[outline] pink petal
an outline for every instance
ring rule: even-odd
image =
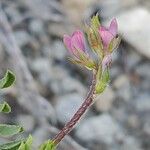
[[[63,37],[63,41],[65,45],[71,54],[72,53],[73,53],[71,46],[71,37],[67,35],[64,35]]]
[[[104,30],[104,28],[101,28],[101,26],[99,32],[102,39],[103,44],[105,48],[107,48],[109,44],[114,37],[108,30]]]
[[[78,49],[82,51],[85,51],[85,48],[84,37],[83,33],[80,31],[78,30],[74,32],[71,39],[71,45],[72,49],[75,49],[73,48]]]
[[[116,36],[118,31],[118,27],[117,20],[114,18],[111,22],[109,29],[109,31],[112,35],[113,33],[114,38]]]
[[[100,31],[108,31],[108,29],[106,27],[102,26],[100,27]]]

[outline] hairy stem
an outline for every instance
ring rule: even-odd
[[[93,70],[93,75],[92,84],[90,88],[90,90],[86,98],[80,107],[77,111],[72,118],[63,128],[53,139],[53,140],[56,145],[62,141],[66,135],[70,133],[70,132],[78,122],[79,120],[88,108],[89,108],[93,101],[95,93],[96,77],[96,73],[98,72],[94,71]]]

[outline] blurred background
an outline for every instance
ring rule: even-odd
[[[0,73],[1,78],[8,67],[16,74],[17,78],[16,84],[11,88],[1,91],[1,100],[4,99],[8,101],[12,107],[12,112],[8,115],[0,115],[0,123],[21,124],[25,129],[26,132],[21,136],[27,136],[30,132],[34,137],[34,149],[45,140],[54,136],[72,116],[81,104],[86,95],[91,82],[91,74],[84,69],[70,63],[67,59],[68,53],[62,42],[63,33],[70,34],[75,30],[79,28],[84,29],[83,24],[88,21],[93,14],[99,12],[102,24],[108,24],[112,18],[116,17],[119,25],[119,34],[123,38],[119,48],[113,55],[113,65],[111,69],[111,81],[109,86],[102,95],[98,96],[97,100],[81,121],[71,133],[59,146],[57,150],[150,150],[150,1],[148,0],[61,0],[0,0]],[[9,140],[0,138],[0,143]]]

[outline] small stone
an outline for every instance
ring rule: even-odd
[[[6,9],[7,13],[9,17],[10,18],[12,19],[10,19],[12,24],[15,25],[20,23],[21,22],[22,22],[24,16],[20,13],[19,13],[18,9],[17,9],[14,7],[9,7],[9,9]]]
[[[67,51],[65,47],[64,46],[62,41],[57,41],[53,42],[53,44],[51,48],[51,53],[52,57],[56,58],[54,59],[63,60],[65,58]]]
[[[149,79],[150,79],[150,71],[148,71],[150,68],[150,63],[148,62],[146,63],[145,63],[138,65],[135,69],[136,73],[142,77]]]
[[[34,118],[30,115],[22,115],[24,114],[20,115],[17,117],[17,120],[22,127],[23,125],[23,129],[24,128],[26,132],[31,132],[34,128],[35,122]]]
[[[128,82],[128,77],[126,75],[122,75],[118,77],[117,78],[114,82],[113,85],[116,89],[122,88],[120,87],[124,86],[125,83]]]
[[[51,61],[50,61],[46,58],[38,58],[36,59],[30,63],[30,66],[29,66],[34,73],[38,74],[39,80],[45,85],[49,82],[52,76],[51,69],[52,71]]]
[[[121,74],[121,70],[118,66],[114,64],[113,67],[110,68],[110,74],[112,79],[114,79],[119,75]]]
[[[120,3],[120,4],[122,7],[123,8],[127,8],[132,6],[136,6],[138,4],[139,0],[121,0]]]
[[[78,127],[76,133],[75,133],[78,138],[82,141],[87,142],[98,141],[103,142],[107,144],[110,144],[114,142],[114,138],[118,136],[122,133],[121,129],[118,123],[108,114],[102,114],[102,115],[90,118],[89,119],[82,122]]]
[[[137,115],[130,115],[128,118],[128,125],[132,128],[136,128],[137,129],[139,127],[140,123],[140,121]]]
[[[20,46],[18,47],[21,47],[31,42],[32,38],[31,37],[28,33],[23,30],[18,31],[14,32],[15,37],[18,45]]]
[[[32,135],[34,139],[33,142],[33,147],[34,145],[35,149],[38,149],[39,145],[43,143],[45,140],[46,142],[46,138],[47,140],[50,136],[51,135],[48,129],[46,128],[48,127],[43,126],[45,127],[39,127],[36,129],[34,131]]]
[[[127,62],[126,60],[127,66],[128,67],[131,69],[135,67],[141,60],[142,59],[141,56],[132,49],[130,49],[130,52],[128,53]]]
[[[138,111],[150,111],[150,95],[148,94],[143,94],[139,96],[138,97],[136,100],[136,107]]]
[[[57,98],[57,102],[55,106],[57,117],[59,121],[63,124],[64,124],[69,121],[80,106],[81,105],[83,101],[83,97],[81,95],[74,93],[75,94],[70,94],[62,96]]]
[[[107,111],[109,111],[111,109],[112,105],[112,103],[115,97],[115,93],[113,91],[110,87],[107,87],[104,92],[97,97],[96,100],[95,104],[96,110],[101,112],[102,110],[102,112]]]
[[[143,129],[144,133],[145,133],[150,136],[150,120],[148,120],[144,125]]]
[[[38,19],[32,19],[30,23],[29,24],[29,28],[32,33],[34,33],[39,34],[44,32],[44,26],[42,21]]]
[[[123,145],[121,150],[142,150],[140,144],[140,142],[134,138],[129,136],[125,138],[124,141]]]
[[[105,19],[113,16],[117,13],[120,8],[120,1],[118,0],[105,0],[107,1],[100,0],[99,5],[99,6],[102,11],[100,11],[100,13],[101,17]]]
[[[75,92],[79,93],[84,96],[85,96],[87,89],[83,84],[80,84],[82,83],[78,81],[78,80],[68,76],[69,77],[67,77],[62,80],[62,85],[61,83],[63,91],[66,93]]]
[[[140,7],[136,7],[136,8],[126,11],[125,11],[117,17],[119,26],[119,30],[124,39],[131,45],[141,54],[148,58],[150,58],[150,49],[147,48],[150,47],[150,13],[147,9]],[[139,17],[134,17],[137,16]]]
[[[116,95],[121,98],[122,98],[126,101],[130,100],[130,99],[132,95],[131,94],[129,78],[125,75],[121,75],[117,78],[116,79],[113,84],[114,88],[116,88]]]

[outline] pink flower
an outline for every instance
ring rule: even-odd
[[[118,31],[118,27],[117,20],[115,19],[113,19],[110,24],[109,28],[101,27],[99,29],[99,33],[101,37],[104,48],[108,48],[109,45],[112,39],[116,37]]]
[[[65,35],[64,34],[63,40],[65,45],[71,54],[72,54],[77,57],[78,57],[78,52],[76,51],[80,51],[85,53],[85,48],[84,35],[82,31],[78,30],[74,32],[71,36]]]

